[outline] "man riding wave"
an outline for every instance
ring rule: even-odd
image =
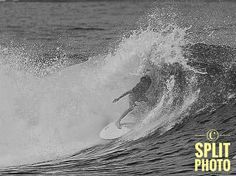
[[[121,127],[120,122],[127,114],[133,110],[135,106],[137,106],[136,102],[148,102],[148,98],[146,97],[146,93],[150,86],[152,82],[149,72],[147,71],[145,75],[140,78],[140,82],[132,89],[126,92],[119,97],[113,100],[113,104],[114,103],[118,101],[122,98],[126,96],[127,95],[129,95],[129,107],[121,116],[116,122],[116,126],[120,129]]]

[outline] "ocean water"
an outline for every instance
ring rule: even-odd
[[[33,3],[1,3],[1,44],[4,46],[22,47],[26,50],[32,50],[32,54],[37,53],[36,56],[46,54],[55,54],[57,47],[62,52],[72,55],[72,62],[79,62],[79,60],[88,58],[90,56],[102,54],[112,43],[118,41],[124,33],[136,28],[135,23],[144,12],[150,7],[152,3],[139,1],[135,2],[124,2],[116,1],[112,2],[104,1],[92,1],[90,2],[64,3],[41,3],[37,2]]]
[[[210,129],[216,129],[227,136],[221,136],[219,140],[231,142],[230,155],[232,170],[228,173],[215,173],[221,175],[236,175],[235,161],[236,149],[236,130],[236,103],[235,99],[236,83],[236,22],[236,3],[228,1],[164,1],[86,1],[73,3],[7,2],[0,2],[0,157],[0,174],[75,175],[203,175],[203,172],[194,172],[195,143],[207,139],[197,138],[195,134],[204,134]],[[150,69],[153,82],[147,94],[152,107],[141,104],[127,119],[137,120],[137,124],[131,132],[121,138],[109,141],[100,139],[98,135],[105,125],[117,119],[122,112],[127,109],[128,103],[126,98],[114,105],[112,100],[135,85],[146,68]]]

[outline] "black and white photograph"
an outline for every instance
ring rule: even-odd
[[[196,176],[236,176],[236,0],[230,0],[0,0],[0,175],[79,176]]]

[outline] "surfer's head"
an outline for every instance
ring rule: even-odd
[[[147,80],[148,79],[149,79],[151,78],[147,75],[143,76],[140,78],[141,83],[142,82],[143,82]]]

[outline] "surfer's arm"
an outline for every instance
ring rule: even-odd
[[[131,93],[133,91],[131,90],[129,91],[128,91],[123,94],[119,97],[113,100],[113,104],[114,103],[118,101],[125,96]]]

